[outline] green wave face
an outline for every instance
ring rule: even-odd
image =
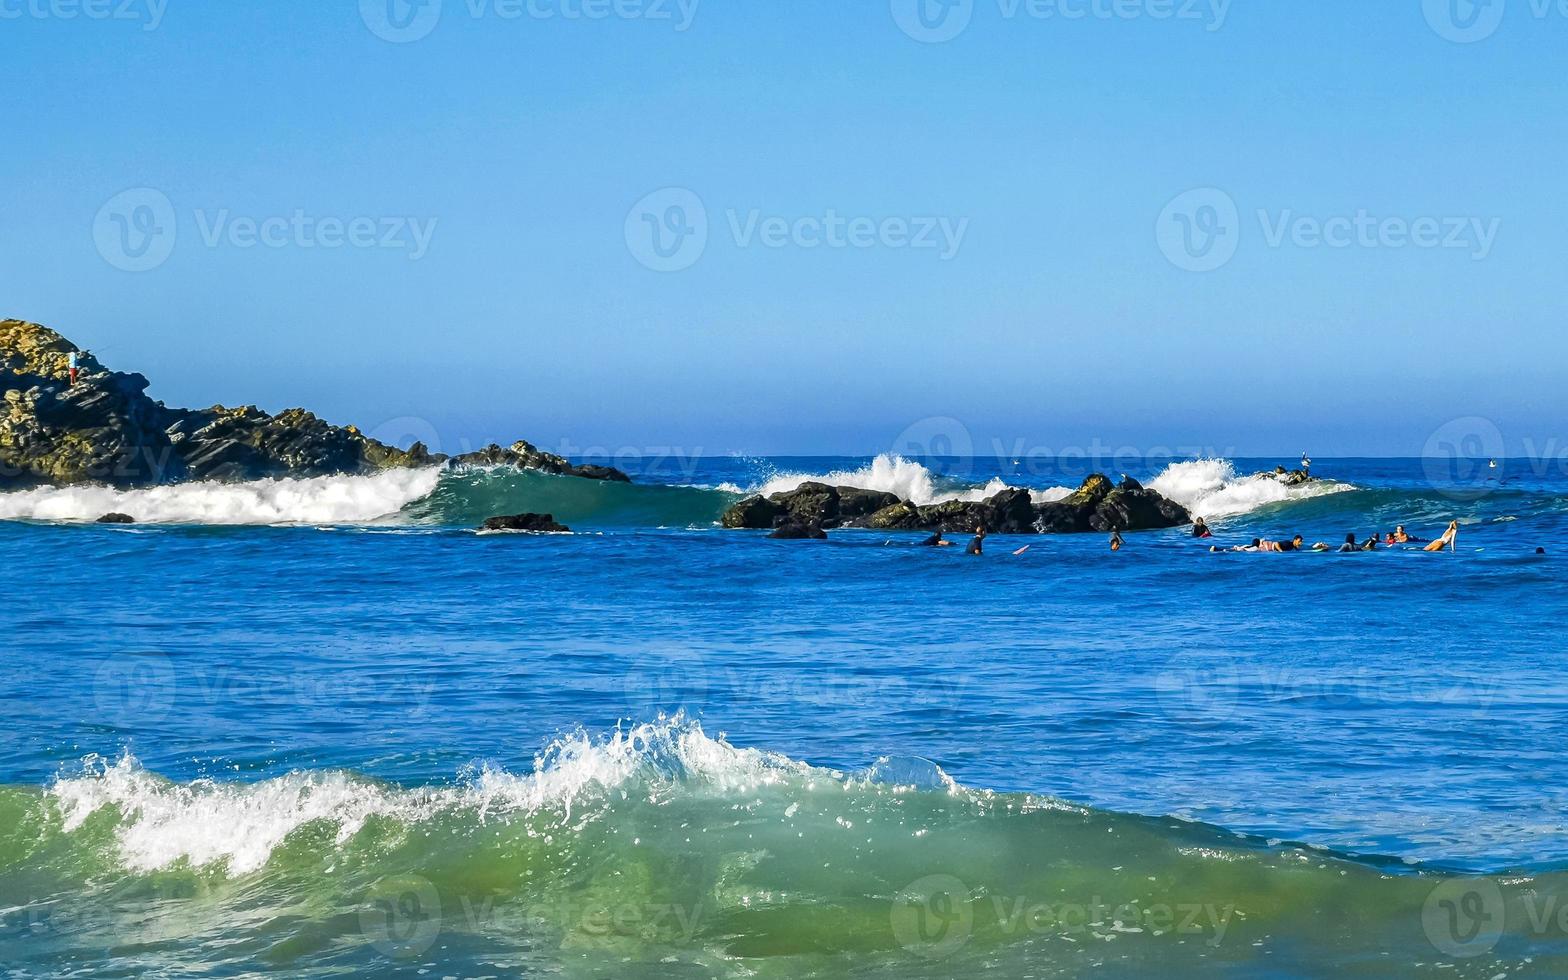
[[[400,788],[339,772],[295,773],[259,783],[168,783],[123,760],[49,788],[0,790],[0,954],[21,975],[90,968],[94,975],[415,975],[428,965],[437,975],[700,976],[1126,976],[1559,976],[1568,971],[1568,938],[1559,922],[1568,887],[1560,872],[1510,878],[1458,877],[1237,836],[1209,826],[1096,811],[1041,798],[967,791],[913,762],[853,778],[709,739],[690,724],[647,725],[603,740],[563,739],[527,777],[492,771],[451,787]]]
[[[463,526],[477,525],[489,517],[533,512],[553,514],[559,522],[575,527],[706,527],[715,524],[725,509],[741,497],[737,494],[708,488],[598,481],[504,468],[462,468],[444,474],[433,493],[405,507],[402,515],[414,522]]]

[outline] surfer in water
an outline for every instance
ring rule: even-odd
[[[1122,549],[1124,543],[1119,530],[1113,530],[1109,542],[1111,551],[1118,552]]]
[[[1427,552],[1439,552],[1446,548],[1451,551],[1455,551],[1459,525],[1457,520],[1451,522],[1441,537],[1427,545],[1423,550]]]
[[[937,547],[948,547],[952,545],[952,542],[945,540],[941,529],[937,529],[930,537],[922,542],[922,546]]]
[[[1341,545],[1337,552],[1341,553],[1347,553],[1356,552],[1362,549],[1358,546],[1355,534],[1351,533],[1346,535],[1345,543]]]
[[[1194,538],[1198,538],[1203,539],[1212,538],[1212,534],[1203,517],[1197,517],[1194,523],[1192,534]]]
[[[975,536],[966,549],[966,555],[978,556],[983,555],[983,543],[986,536],[986,531],[983,525],[978,525],[975,530]]]

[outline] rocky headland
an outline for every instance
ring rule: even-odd
[[[363,435],[355,426],[335,426],[298,407],[271,414],[254,407],[171,408],[145,394],[150,382],[140,374],[111,371],[92,355],[46,327],[18,320],[0,321],[0,490],[90,484],[130,488],[197,480],[238,481],[272,478],[371,474],[386,470],[451,464],[504,465],[596,480],[630,481],[624,473],[607,467],[581,466],[520,441],[505,449],[495,446],[454,458],[431,452],[418,442],[404,451]],[[69,366],[74,353],[78,375],[73,385]]]

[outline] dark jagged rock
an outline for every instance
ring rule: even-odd
[[[1119,488],[1107,495],[1095,510],[1089,521],[1091,529],[1098,531],[1127,531],[1171,527],[1191,523],[1191,516],[1185,508],[1153,491],[1139,487],[1135,489]]]
[[[1301,469],[1288,469],[1283,466],[1278,466],[1272,471],[1262,471],[1253,475],[1253,479],[1273,479],[1287,486],[1296,486],[1314,482],[1308,471]]]
[[[745,499],[724,514],[723,525],[734,528],[766,528],[782,520],[809,524],[815,522],[824,527],[851,526],[887,530],[935,530],[968,533],[981,526],[993,534],[1072,533],[1106,530],[1142,530],[1178,526],[1190,522],[1190,515],[1183,507],[1127,477],[1119,486],[1101,474],[1094,474],[1063,500],[1036,505],[1027,489],[1009,488],[981,501],[954,500],[921,506],[889,495],[809,483],[791,492]],[[845,503],[855,495],[854,511],[873,503],[882,503],[874,512],[855,517]]]
[[[721,526],[731,529],[762,529],[771,528],[785,512],[782,506],[760,496],[755,496],[744,499],[726,510],[721,517]]]
[[[808,482],[793,490],[774,494],[769,497],[753,496],[739,502],[725,511],[721,518],[723,527],[735,529],[771,529],[783,518],[802,524],[833,528],[868,519],[883,509],[897,503],[899,499],[895,494],[855,488],[841,488],[819,483]]]
[[[435,465],[441,461],[418,442],[405,452],[363,436],[355,426],[337,427],[300,408],[290,409],[273,416],[251,406],[233,409],[216,406],[208,410],[171,410],[172,421],[166,432],[185,465],[185,478],[199,480],[247,480],[277,477],[314,477],[341,474],[366,474],[386,469]]]
[[[554,521],[553,514],[543,514],[527,513],[510,516],[499,516],[486,519],[483,523],[481,530],[488,531],[519,531],[543,533],[568,533],[571,529]]]
[[[454,457],[452,462],[459,465],[508,466],[597,480],[619,482],[630,482],[630,477],[616,469],[603,466],[574,464],[560,456],[544,452],[526,441],[519,440],[507,448],[492,444],[478,451]]]
[[[821,525],[814,522],[796,520],[785,517],[768,537],[772,539],[787,540],[826,540],[828,535]]]
[[[371,474],[388,469],[439,465],[447,460],[418,443],[404,451],[367,437],[353,426],[335,426],[298,407],[273,415],[252,407],[191,410],[170,408],[144,394],[149,384],[143,375],[110,372],[96,358],[48,328],[18,320],[0,321],[0,490],[93,483],[124,487],[150,486],[188,480],[251,480],[265,478]],[[628,481],[627,475],[607,467],[579,466],[520,441],[508,450],[496,448],[497,462],[594,479]],[[69,364],[74,353],[79,367],[75,385],[71,383]]]
[[[102,524],[136,524],[134,517],[121,513],[109,513],[99,517],[95,523]]]

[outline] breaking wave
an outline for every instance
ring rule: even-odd
[[[8,909],[13,921],[50,923],[55,904],[68,895],[68,929],[47,930],[17,953],[156,968],[168,953],[235,972],[249,949],[265,949],[267,970],[298,974],[405,960],[435,947],[536,972],[625,975],[627,963],[692,962],[723,975],[799,976],[825,964],[855,964],[869,976],[1015,974],[1044,961],[1064,977],[1117,963],[1112,975],[1171,974],[1173,951],[1198,948],[1193,975],[1253,976],[1265,965],[1313,976],[1314,950],[1431,958],[1433,890],[1463,891],[1468,880],[1386,859],[1252,837],[1205,824],[1097,810],[1048,797],[967,789],[925,760],[891,757],[849,774],[713,737],[680,715],[595,736],[578,732],[553,741],[524,774],[486,767],[443,785],[403,787],[341,770],[296,771],[255,782],[163,780],[130,758],[95,760],[46,789],[0,788],[0,895],[23,902]],[[1561,956],[1559,940],[1525,930],[1525,898],[1568,895],[1567,875],[1550,869],[1506,878],[1506,955]]]
[[[140,523],[203,525],[341,524],[389,523],[471,527],[495,515],[529,512],[549,513],[570,526],[671,528],[712,527],[725,509],[747,493],[731,482],[712,487],[596,481],[500,467],[459,467],[450,469],[390,470],[376,475],[264,480],[242,483],[193,483],[134,490],[93,487],[47,488],[0,495],[0,519],[71,522],[94,521],[106,513],[125,513]],[[1354,488],[1326,481],[1290,488],[1269,475],[1238,477],[1227,459],[1171,463],[1147,484],[1200,516],[1212,518],[1242,515],[1270,505],[1300,501]],[[769,476],[748,491],[768,495],[788,491],[810,482],[883,491],[923,505],[953,500],[980,501],[1014,485],[997,476],[979,484],[937,475],[918,461],[882,454],[861,467],[818,474],[794,473]],[[1028,487],[1036,503],[1058,500],[1073,492],[1070,486]]]
[[[130,490],[96,486],[45,488],[0,494],[0,519],[75,522],[96,520],[107,513],[124,513],[141,523],[223,525],[370,523],[397,515],[406,505],[433,492],[442,478],[441,469],[428,468],[415,470],[390,470],[370,476],[335,476],[300,479],[272,479],[239,483],[197,482]]]

